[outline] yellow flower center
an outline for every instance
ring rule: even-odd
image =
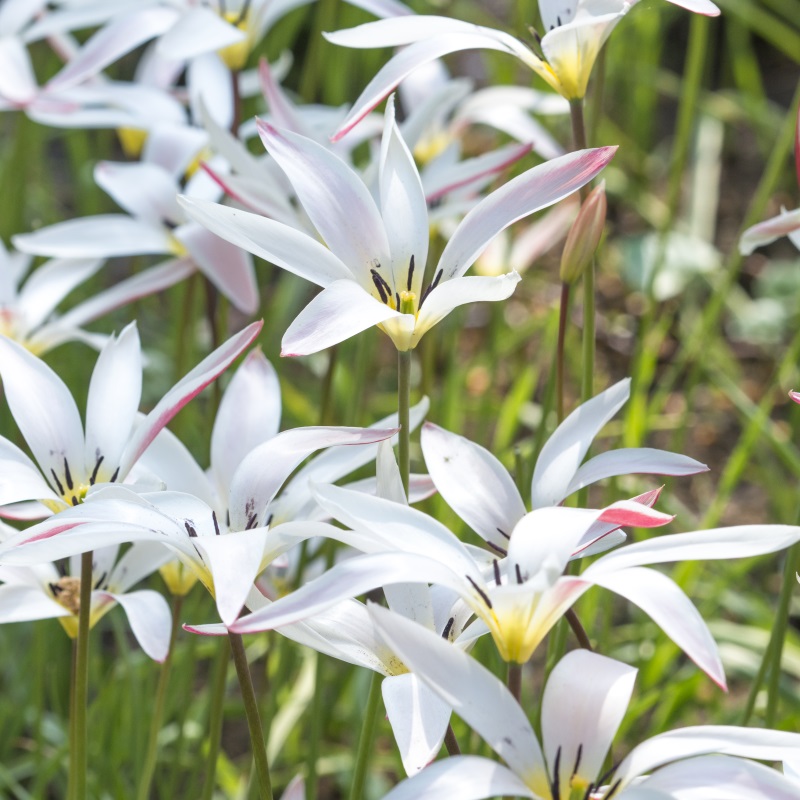
[[[249,13],[245,12],[243,16],[240,12],[227,12],[222,15],[224,20],[246,34],[242,40],[219,50],[218,53],[224,64],[232,71],[238,72],[245,67],[251,48],[250,36],[248,34],[248,23]]]

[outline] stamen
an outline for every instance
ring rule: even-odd
[[[520,567],[518,563],[516,563],[515,566],[515,571],[517,582],[520,585],[524,583],[521,573]]]
[[[387,303],[392,294],[392,289],[383,277],[373,268],[370,271],[375,286],[379,293],[382,302],[385,304]]]
[[[492,609],[492,604],[487,594],[483,591],[480,588],[474,580],[467,574],[467,579],[473,587],[483,600],[489,609]]]
[[[187,520],[184,524],[189,537],[196,538],[197,534],[196,530],[192,524]]]
[[[257,524],[257,514],[254,513],[249,517],[246,525],[244,530],[249,530],[255,528]]]
[[[411,292],[412,288],[413,275],[415,267],[415,257],[412,253],[410,260],[409,269],[407,277],[407,291]]]
[[[237,26],[241,24],[246,18],[249,11],[249,8],[251,4],[251,0],[245,0],[245,3],[244,3],[238,19],[236,23]]]
[[[442,633],[442,638],[446,640],[449,639],[449,635],[451,631],[454,624],[454,617],[450,617]]]
[[[118,477],[120,468],[118,466],[110,479],[111,484],[112,483],[116,482],[116,481]]]
[[[72,490],[74,486],[72,478],[66,457],[64,459],[64,463],[65,477],[68,489]]]
[[[619,778],[611,786],[604,798],[604,800],[611,800],[612,796],[616,793],[621,785],[623,779]]]
[[[71,499],[72,505],[77,507],[80,503],[78,497],[73,495]]]
[[[212,519],[214,526],[216,536],[220,535],[220,531],[215,511],[212,510]]]
[[[578,771],[581,760],[582,754],[582,743],[578,745],[575,763],[570,777],[574,777]]]
[[[419,306],[421,308],[424,302],[431,291],[436,288],[443,274],[443,269],[440,269],[429,286],[424,291],[420,301]]]
[[[53,583],[48,583],[48,587],[49,587],[53,595],[56,596],[63,591],[63,587],[57,584]]]
[[[51,473],[56,484],[58,489],[59,493],[63,496],[65,492],[62,485],[57,476],[54,470],[51,467]]]
[[[493,562],[493,566],[495,582],[497,586],[501,586],[501,578],[498,560],[494,558]]]
[[[97,460],[89,481],[90,485],[94,485],[96,481],[99,469],[105,457],[101,455]]]
[[[97,590],[102,586],[107,574],[105,571],[100,577],[95,584],[93,588],[95,590]]]
[[[500,535],[504,537],[505,539],[510,540],[510,535],[498,527],[496,529]]]
[[[229,529],[230,526],[230,511],[228,510],[226,510],[226,524]]]
[[[507,556],[507,551],[490,541],[487,541],[487,545],[492,549],[503,557]]]
[[[559,746],[556,753],[553,766],[553,772],[551,788],[553,797],[553,800],[560,800],[560,781],[559,777],[560,773],[560,762],[562,750],[561,746]]]
[[[274,514],[270,513],[265,523],[264,527],[269,527],[271,523],[274,516]]]
[[[400,307],[401,303],[400,298],[400,294],[397,292],[395,292],[396,310],[400,312]]]

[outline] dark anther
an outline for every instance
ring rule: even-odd
[[[110,479],[111,484],[112,483],[116,482],[117,479],[119,474],[119,465],[114,472]]]
[[[507,551],[490,541],[487,541],[487,545],[492,549],[499,554],[504,557],[507,555]]]
[[[582,756],[582,743],[578,745],[575,763],[572,771],[571,776],[575,776],[577,774],[580,764]]]
[[[238,26],[242,24],[246,18],[251,4],[251,0],[246,0],[242,7],[241,11],[238,18],[234,24]]]
[[[56,596],[62,592],[64,588],[57,584],[51,583],[47,583],[53,595]]]
[[[226,524],[229,529],[230,527],[230,511],[228,510],[226,510]]]
[[[64,491],[63,487],[56,474],[54,470],[51,467],[51,473],[58,488],[59,494],[64,495]]]
[[[492,609],[492,604],[487,594],[483,592],[473,579],[467,575],[467,579],[471,584],[475,590],[480,596],[483,600],[489,609]]]
[[[448,639],[451,631],[454,624],[454,617],[450,617],[442,633],[442,638]]]
[[[216,535],[220,535],[220,531],[215,511],[212,510],[212,519],[214,526]]]
[[[560,762],[562,750],[560,745],[557,750],[553,765],[551,791],[552,789],[553,800],[560,800]]]
[[[419,306],[421,307],[427,297],[437,286],[443,274],[443,269],[440,269],[429,286],[425,290],[420,301]]]
[[[410,258],[409,270],[407,277],[407,291],[411,292],[412,288],[413,275],[415,267],[415,258],[413,253]]]
[[[270,513],[266,520],[264,527],[269,527],[272,521],[274,514]]]
[[[494,558],[493,563],[493,567],[495,582],[497,586],[501,586],[501,578],[498,560]]]
[[[505,532],[498,527],[496,529],[500,535],[504,537],[505,539],[510,540],[510,535]]]
[[[562,24],[560,16],[557,16],[557,25],[560,27]]]
[[[610,800],[616,793],[620,786],[622,782],[621,777],[613,783],[603,799],[606,800]]]
[[[382,302],[386,304],[392,293],[391,288],[384,278],[374,269],[370,270],[374,284],[379,293]]]
[[[64,459],[64,463],[65,477],[68,489],[72,490],[74,485],[66,457]]]
[[[605,784],[610,777],[616,771],[619,766],[620,762],[618,761],[602,775],[598,779],[596,783],[599,786]],[[614,789],[619,786],[620,781],[619,780],[610,788]],[[605,797],[604,800],[608,800],[613,792],[609,792]]]
[[[93,588],[95,590],[97,590],[102,586],[107,574],[105,571],[96,582]]]
[[[73,495],[71,501],[73,506],[78,506],[80,502],[78,498],[78,497]]]
[[[185,528],[190,538],[196,538],[197,534],[196,530],[192,524],[188,520],[184,522]]]
[[[515,571],[517,582],[520,585],[524,583],[521,573],[520,567],[518,563],[516,563],[515,566]]]
[[[252,514],[248,519],[244,530],[250,530],[256,527],[257,523],[257,514]]]
[[[400,311],[400,296],[398,292],[395,292],[396,310]]]
[[[96,481],[99,469],[105,457],[101,455],[97,460],[96,464],[90,477],[90,485],[94,485]]]

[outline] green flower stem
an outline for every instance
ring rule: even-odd
[[[86,787],[87,781],[87,711],[88,689],[88,643],[91,602],[93,552],[82,554],[81,562],[80,599],[77,643],[76,648],[74,682],[74,706],[72,710],[74,714],[72,750],[74,754],[74,761],[72,765],[74,772],[74,800],[87,797]]]
[[[69,701],[68,740],[68,767],[66,800],[75,800],[75,749],[73,745],[75,738],[75,695],[77,679],[77,640],[72,638],[71,655],[71,667]]]
[[[256,697],[248,664],[241,634],[229,632],[228,636],[244,703],[251,741],[251,745],[256,766],[259,789],[262,800],[272,800],[272,790],[266,750],[266,744]]]
[[[556,360],[556,407],[558,424],[564,420],[564,375],[565,371],[564,354],[566,330],[569,313],[570,299],[570,285],[566,282],[562,282],[559,312],[559,321]]]
[[[381,686],[383,676],[376,672],[372,672],[369,694],[363,717],[364,721],[359,740],[350,795],[350,800],[362,800],[369,758],[373,748],[373,742],[380,704]]]
[[[398,417],[400,426],[398,454],[399,458],[399,467],[404,489],[408,496],[410,469],[410,390],[411,350],[406,351],[398,351]]]
[[[154,705],[152,713],[147,750],[139,785],[138,800],[148,800],[158,754],[158,735],[161,729],[168,685],[177,635],[180,625],[179,620],[183,597],[175,594],[172,604],[172,625],[167,656],[160,669]]]
[[[211,705],[209,714],[208,747],[207,765],[205,780],[203,787],[202,800],[211,800],[213,796],[216,782],[216,770],[221,741],[223,712],[228,664],[230,656],[230,650],[229,637],[223,637],[220,641],[219,648],[214,663],[211,692]]]
[[[593,650],[590,640],[574,609],[570,608],[565,612],[565,618],[576,637],[579,643],[581,648],[591,651]]]

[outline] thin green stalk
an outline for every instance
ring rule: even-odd
[[[570,301],[570,285],[566,282],[562,282],[559,312],[559,321],[556,358],[556,400],[557,420],[560,425],[564,418],[564,375],[565,371],[564,354],[566,331]]]
[[[319,747],[322,731],[323,697],[323,674],[324,660],[321,653],[316,653],[314,694],[312,699],[309,738],[306,759],[305,794],[306,800],[316,800],[318,779],[317,770],[317,763],[319,756]]]
[[[255,761],[259,788],[262,800],[272,800],[272,790],[266,750],[266,744],[256,697],[248,664],[241,634],[229,632],[228,636],[239,682],[249,729],[253,756]]]
[[[350,795],[350,800],[362,800],[369,758],[373,750],[375,732],[380,704],[381,686],[383,676],[376,672],[372,672],[369,693],[363,717],[364,721],[359,740]]]
[[[398,451],[400,471],[404,489],[408,496],[410,469],[410,388],[411,350],[406,351],[398,351],[398,417],[400,426]]]
[[[574,609],[569,608],[565,614],[565,618],[580,644],[581,648],[591,651],[593,650],[590,640]]]
[[[74,707],[74,724],[72,745],[74,752],[74,794],[75,800],[86,797],[87,767],[87,746],[88,740],[87,727],[88,675],[88,643],[91,601],[93,555],[91,551],[82,555],[81,562],[80,597],[78,629],[75,668]]]
[[[329,349],[329,358],[322,388],[322,398],[320,408],[319,424],[322,425],[330,424],[334,404],[333,399],[334,376],[338,360],[339,346],[337,345]]]
[[[216,768],[220,749],[227,671],[230,654],[229,637],[222,637],[214,663],[211,692],[211,704],[209,718],[207,766],[205,780],[203,787],[202,800],[212,800],[216,781]]]
[[[148,800],[158,755],[158,736],[161,729],[168,685],[170,676],[178,630],[180,626],[180,614],[183,597],[175,594],[172,605],[172,625],[170,637],[168,654],[160,669],[154,705],[152,713],[147,750],[139,785],[138,800]]]
[[[66,800],[75,800],[75,788],[74,784],[76,772],[75,767],[75,749],[73,745],[75,738],[75,695],[77,680],[77,640],[73,638],[71,650],[71,663],[69,705],[68,736],[68,767]]]

